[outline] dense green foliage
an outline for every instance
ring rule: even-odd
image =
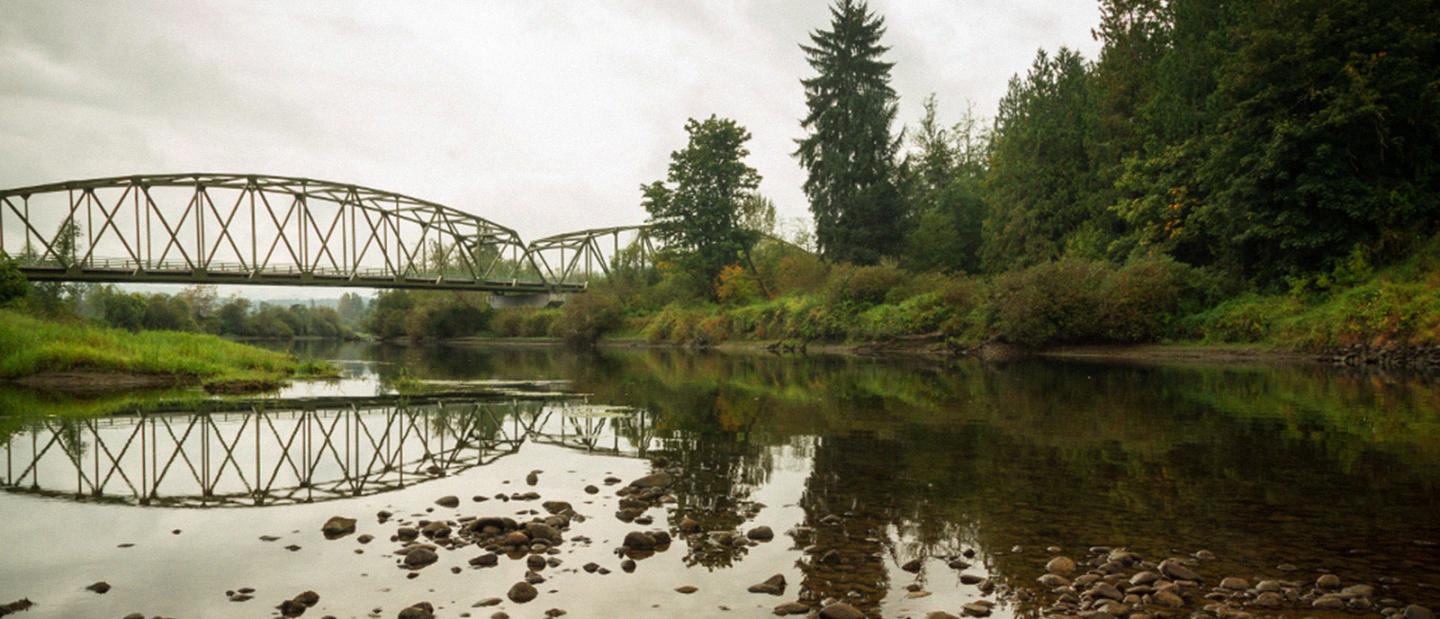
[[[384,339],[400,337],[459,337],[475,335],[489,328],[492,311],[484,294],[441,291],[386,290],[378,293],[364,317],[367,332],[376,337]]]
[[[687,146],[671,153],[667,176],[668,185],[660,180],[642,187],[643,203],[657,236],[666,242],[667,250],[679,257],[686,269],[707,281],[711,280],[727,265],[735,263],[755,242],[756,233],[741,226],[742,204],[750,202],[751,218],[764,221],[765,204],[752,197],[761,179],[758,173],[743,161],[749,152],[745,145],[751,135],[731,119],[719,119],[713,115],[704,121],[688,120],[685,129],[689,136]]]
[[[0,259],[0,307],[11,302],[28,296],[31,291],[29,282],[19,270],[13,261]]]

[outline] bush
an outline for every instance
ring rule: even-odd
[[[1156,341],[1173,333],[1185,298],[1192,269],[1167,257],[1142,259],[1131,262],[1109,276],[1104,287],[1103,324],[1103,338],[1109,341],[1127,343]]]
[[[764,297],[760,283],[753,273],[738,265],[731,265],[723,268],[717,278],[716,297],[721,303],[738,304],[749,303],[760,299]]]
[[[1032,347],[1097,339],[1101,332],[1101,310],[1105,280],[1108,274],[1105,263],[1073,258],[1040,264],[1021,271],[1003,274],[996,278],[993,302],[995,335],[1008,342],[1023,346]]]
[[[0,260],[0,306],[5,306],[17,300],[22,299],[29,295],[31,289],[27,278],[21,273],[13,260]]]
[[[1301,304],[1294,297],[1267,297],[1255,294],[1248,294],[1225,302],[1205,312],[1188,319],[1192,332],[1208,342],[1251,343],[1263,341],[1271,335],[1280,319],[1286,316],[1293,315],[1301,310]]]
[[[877,265],[857,267],[853,265],[838,265],[832,269],[826,283],[826,296],[833,303],[842,304],[846,303],[862,305],[870,305],[884,302],[891,291],[906,282],[909,276],[890,260]]]
[[[491,321],[492,329],[495,335],[501,337],[523,337],[526,314],[529,310],[511,308],[499,310],[495,313]]]
[[[573,295],[562,308],[552,327],[554,334],[575,345],[590,345],[606,334],[622,326],[622,307],[618,298],[610,292],[598,290]]]
[[[811,293],[820,291],[825,285],[829,271],[828,265],[817,256],[779,243],[762,244],[753,252],[752,257],[759,275],[770,287],[772,294],[778,295]]]
[[[551,327],[560,314],[559,310],[548,309],[531,310],[524,318],[523,325],[523,334],[527,337],[544,337],[552,335]]]

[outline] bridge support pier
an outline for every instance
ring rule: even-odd
[[[489,298],[489,305],[496,309],[521,308],[537,308],[558,307],[562,305],[568,300],[570,293],[546,293],[510,294],[490,293]]]

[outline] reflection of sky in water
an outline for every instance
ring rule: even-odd
[[[339,360],[345,378],[327,383],[298,383],[266,402],[264,415],[240,412],[172,416],[177,436],[191,417],[205,419],[184,442],[193,462],[176,461],[161,494],[186,505],[211,504],[186,467],[193,465],[220,495],[246,492],[237,469],[287,492],[258,507],[208,508],[142,507],[13,494],[0,495],[1,601],[27,596],[41,605],[26,616],[255,616],[306,588],[320,592],[322,604],[305,615],[365,616],[378,606],[386,617],[421,599],[446,607],[441,616],[490,614],[469,604],[503,594],[524,572],[523,561],[475,571],[465,563],[479,551],[446,552],[414,581],[392,566],[391,525],[379,526],[372,515],[381,508],[416,517],[521,514],[539,504],[468,498],[529,491],[524,474],[539,468],[542,499],[571,501],[586,518],[568,534],[589,536],[593,545],[566,542],[535,603],[500,607],[520,618],[563,607],[573,616],[668,616],[761,615],[808,587],[824,595],[859,591],[887,617],[952,611],[980,596],[944,559],[969,547],[981,552],[968,571],[1015,585],[1032,584],[1054,544],[1079,560],[1090,545],[1127,545],[1152,557],[1207,548],[1221,557],[1201,567],[1210,576],[1311,578],[1323,567],[1352,583],[1396,576],[1395,596],[1436,606],[1434,591],[1414,584],[1440,585],[1440,553],[1415,541],[1439,539],[1440,391],[1430,384],[1331,374],[1317,370],[1026,364],[996,368],[962,364],[944,370],[892,361],[719,356],[627,351],[588,357],[562,351],[309,345],[314,356]],[[648,528],[617,522],[614,486],[590,496],[582,488],[611,474],[629,480],[649,472],[660,457],[682,469],[674,506],[649,511],[661,528],[687,514],[714,526],[772,526],[777,540],[744,550],[721,552],[683,540],[624,575],[612,550],[627,531]],[[103,478],[113,458],[135,482],[154,473],[139,443],[124,447],[133,425],[119,417],[23,431],[12,437],[7,460],[24,459],[58,430],[80,455],[82,479]],[[452,396],[442,405],[382,398],[401,371],[442,392],[490,392],[485,398]],[[40,486],[66,495],[76,488],[76,468],[61,446],[43,460]],[[377,542],[323,541],[317,527],[332,514],[356,517]],[[439,477],[427,474],[419,435],[462,453]],[[404,478],[365,475],[378,455],[404,448]],[[779,572],[790,584],[784,597],[749,594],[744,589]],[[145,438],[161,467],[174,443],[163,428]],[[817,567],[816,558],[832,549],[856,560],[855,570]],[[227,603],[223,591],[248,586],[260,589],[254,602]],[[290,440],[290,460],[313,463],[308,487],[279,447]],[[814,539],[797,545],[785,533],[798,525],[815,529]],[[463,498],[458,511],[435,507],[432,500],[448,493]],[[100,578],[116,587],[104,597],[81,590]],[[114,474],[104,493],[125,496],[127,480]],[[578,570],[591,560],[614,571],[603,577]],[[925,561],[918,576],[897,567],[916,557]],[[700,589],[687,597],[671,590],[687,583]],[[907,598],[912,582],[933,595]],[[1299,565],[1299,573],[1276,573],[1281,562]],[[545,397],[563,387],[576,395]]]

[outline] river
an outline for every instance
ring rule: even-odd
[[[265,398],[210,399],[192,393],[130,394],[78,400],[0,390],[4,487],[0,503],[0,604],[26,597],[35,603],[24,617],[247,617],[279,615],[276,606],[308,589],[320,597],[304,617],[394,617],[415,602],[430,602],[439,617],[540,617],[553,608],[574,617],[763,617],[787,601],[818,608],[839,599],[873,616],[920,617],[988,599],[995,618],[1077,610],[1054,602],[1116,612],[1093,584],[1118,583],[1137,613],[1157,588],[1128,578],[1172,556],[1201,578],[1182,589],[1188,610],[1327,615],[1311,607],[1322,575],[1375,590],[1339,597],[1370,616],[1387,606],[1440,604],[1440,384],[1412,377],[1346,372],[1308,365],[1254,366],[1021,361],[999,364],[612,349],[590,354],[542,347],[471,348],[305,343],[299,353],[340,361],[343,380],[298,384]],[[553,510],[564,540],[485,561],[487,536],[470,517],[546,518]],[[393,537],[431,521],[433,562],[407,566]],[[622,549],[628,533],[659,531],[674,538],[658,550]],[[538,598],[522,604],[506,598],[530,560]],[[355,532],[328,540],[320,528],[333,515],[356,519]],[[1259,608],[1260,581],[1280,582],[1283,609]],[[1053,570],[1066,582],[1036,583],[1056,555],[1075,560],[1080,571]],[[776,574],[786,581],[781,596],[746,591]],[[656,472],[667,473],[651,495],[627,484]],[[1227,575],[1247,580],[1243,589],[1212,590]],[[103,595],[85,588],[99,580],[111,585]],[[1070,582],[1088,569],[1101,581]]]

